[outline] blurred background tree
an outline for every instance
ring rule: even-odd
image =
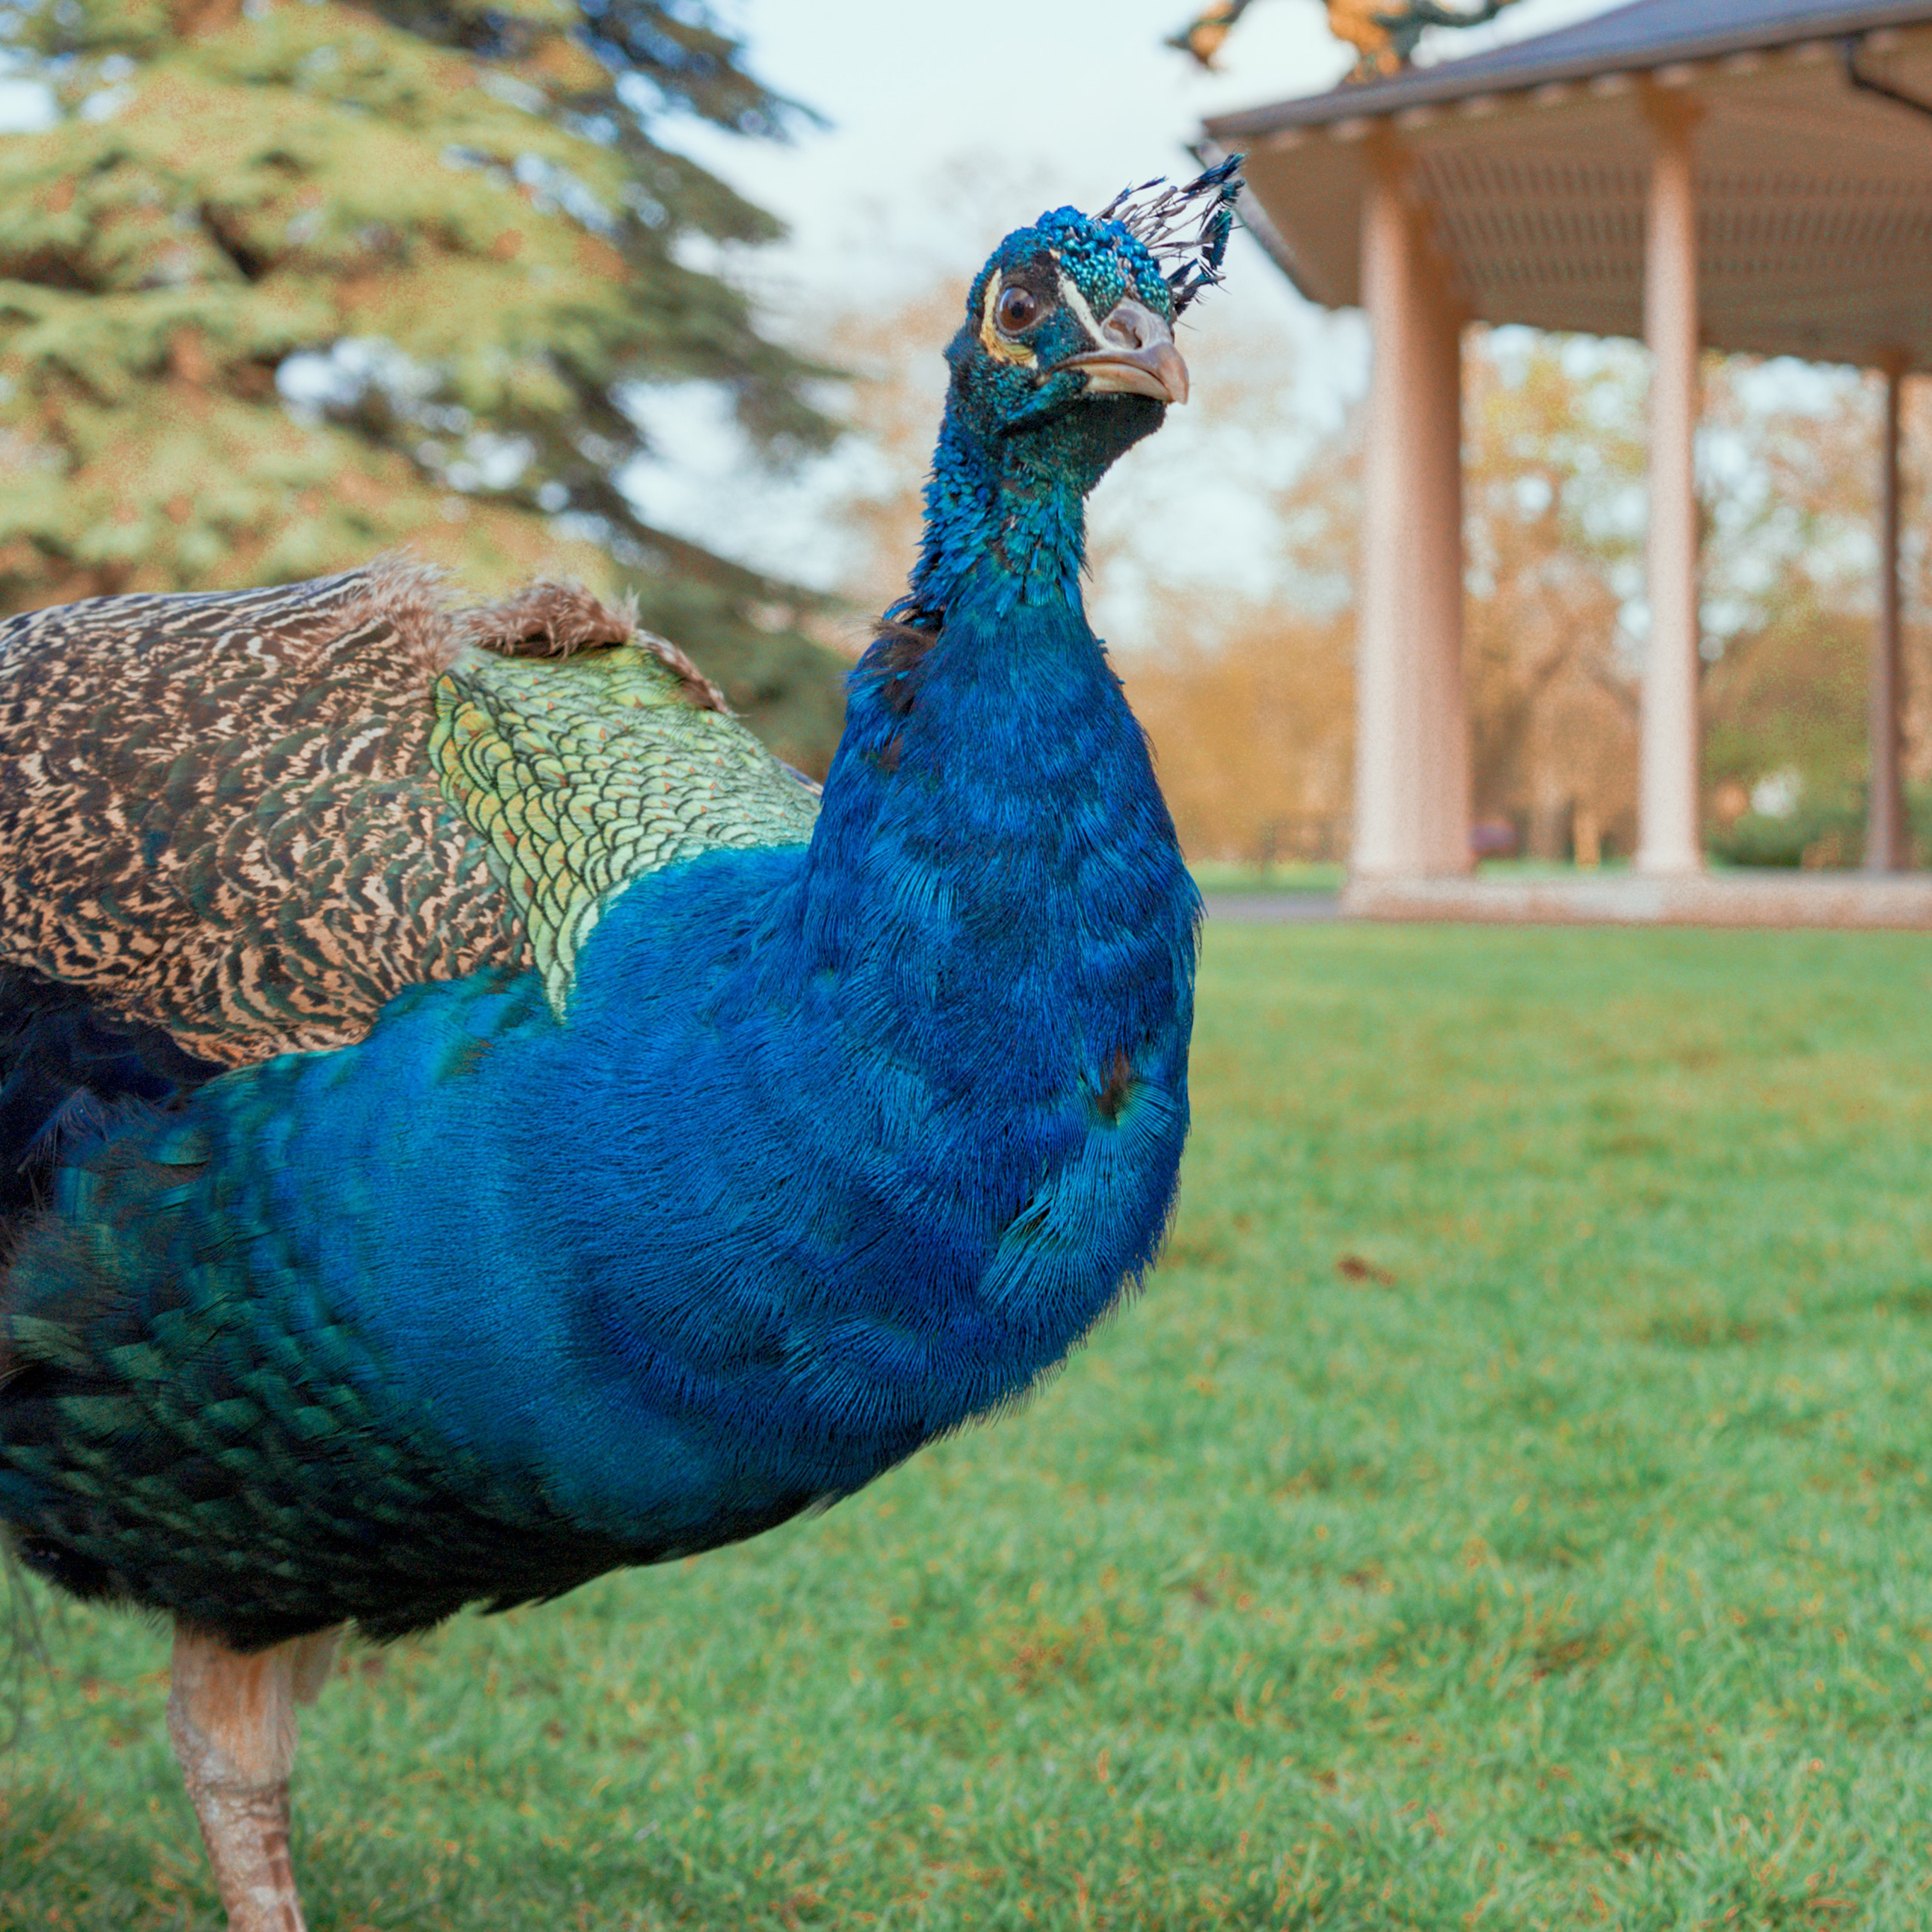
[[[1715,364],[1707,379],[1704,464],[1708,526],[1705,576],[1707,839],[1717,854],[1742,863],[1854,866],[1862,860],[1867,753],[1868,659],[1877,617],[1878,444],[1882,391],[1880,378],[1847,370],[1808,370],[1798,381],[1777,381],[1778,369],[1741,360]],[[1922,381],[1906,386],[1904,552],[1906,798],[1917,864],[1932,860],[1932,581],[1928,577],[1925,460],[1932,432],[1932,401]]]
[[[404,544],[485,590],[536,571],[571,571],[602,590],[634,590],[646,622],[685,644],[782,754],[822,772],[842,715],[839,662],[806,634],[811,599],[641,521],[622,480],[649,448],[636,398],[648,384],[715,384],[765,458],[782,463],[836,433],[810,399],[814,367],[765,338],[724,269],[723,250],[775,238],[778,224],[656,135],[666,117],[690,114],[751,137],[772,137],[801,111],[761,86],[703,4],[596,0],[32,0],[0,9],[4,44],[52,88],[61,113],[44,130],[0,138],[0,612],[134,590],[208,589],[299,579]]]
[[[1648,614],[1644,596],[1646,359],[1636,345],[1510,330],[1476,333],[1466,365],[1466,532],[1470,566],[1466,638],[1477,817],[1509,826],[1520,850],[1549,859],[1629,856],[1635,845],[1638,704]],[[1850,866],[1862,860],[1868,665],[1876,621],[1880,379],[1852,370],[1708,356],[1700,447],[1705,832],[1713,855],[1737,863]],[[1928,575],[1922,461],[1932,441],[1932,400],[1920,386],[1907,392],[1907,763],[1923,836],[1932,833],[1932,580]]]
[[[1464,653],[1472,734],[1473,816],[1490,830],[1492,846],[1550,860],[1576,856],[1588,864],[1635,845],[1637,668],[1624,611],[1641,588],[1645,463],[1643,359],[1634,346],[1513,332],[1476,332],[1466,364],[1465,536],[1468,568]]]

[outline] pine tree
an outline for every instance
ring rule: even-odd
[[[0,612],[124,590],[220,587],[299,579],[404,544],[485,590],[542,569],[638,592],[645,622],[685,644],[785,755],[822,769],[838,731],[838,664],[802,633],[802,596],[642,524],[615,479],[647,446],[623,402],[630,383],[702,379],[725,385],[748,435],[776,456],[824,442],[830,428],[806,399],[812,368],[760,336],[742,296],[692,256],[776,237],[778,224],[654,136],[663,116],[683,111],[751,135],[772,134],[793,110],[746,73],[740,47],[692,6],[643,0],[38,0],[0,13],[13,44],[55,88],[64,112],[48,130],[0,139]]]

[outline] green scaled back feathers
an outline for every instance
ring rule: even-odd
[[[492,863],[522,920],[554,1011],[563,1016],[576,953],[611,898],[642,874],[719,847],[746,848],[808,841],[817,814],[817,788],[783,766],[734,717],[674,646],[643,633],[646,648],[627,644],[556,662],[514,658],[469,649],[438,682],[430,752],[447,798],[489,842]]]

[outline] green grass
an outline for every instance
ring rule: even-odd
[[[1910,936],[1338,928],[1220,928],[1207,950],[1196,1064],[1198,1122],[1174,1240],[1156,1280],[1028,1409],[937,1449],[830,1515],[692,1564],[607,1580],[548,1609],[458,1623],[422,1643],[352,1655],[306,1724],[296,1848],[315,1932],[752,1928],[1910,1928],[1932,1922],[1932,951]],[[26,1735],[0,1768],[0,1925],[144,1931],[212,1920],[192,1824],[162,1737],[164,1643],[150,1629],[40,1600],[53,1666],[29,1670]]]
[[[1346,868],[1340,862],[1291,860],[1268,863],[1220,860],[1192,861],[1189,868],[1201,892],[1220,895],[1262,892],[1306,892],[1329,894],[1340,892],[1346,880]]]
[[[1594,867],[1582,867],[1567,859],[1546,860],[1526,857],[1484,858],[1474,868],[1478,877],[1502,880],[1562,878],[1588,880],[1630,872],[1631,867],[1628,859],[1611,858]]]

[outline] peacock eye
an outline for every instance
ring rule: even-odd
[[[1042,311],[1039,298],[1022,286],[1010,285],[1004,290],[999,298],[996,314],[1000,327],[1009,333],[1018,333],[1033,324]]]

